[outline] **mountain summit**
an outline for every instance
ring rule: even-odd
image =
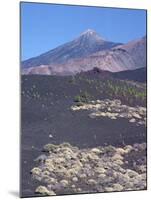
[[[91,29],[87,29],[87,30],[81,33],[80,36],[83,37],[88,38],[88,39],[92,38],[96,40],[105,41],[101,36],[100,38],[100,35],[95,31]]]
[[[73,59],[86,57],[93,53],[95,53],[99,51],[106,50],[116,46],[120,44],[119,43],[109,42],[111,41],[106,41],[99,36],[94,30],[89,29],[87,30],[80,34],[81,35],[72,41],[64,44],[41,55],[27,60],[22,62],[22,67],[27,69],[27,68],[40,66],[41,65],[59,64],[63,64],[67,62],[68,60]]]
[[[141,38],[130,42],[126,44],[123,44],[111,42],[104,39],[96,32],[94,30],[88,29],[82,33],[76,38],[73,40],[58,47],[36,57],[27,60],[22,62],[22,74],[36,74],[59,75],[73,75],[81,72],[81,71],[85,72],[93,69],[94,68],[99,68],[97,69],[113,72],[117,72],[127,70],[131,70],[146,67],[146,37]]]

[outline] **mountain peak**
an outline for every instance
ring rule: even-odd
[[[82,33],[82,34],[73,40],[58,47],[38,56],[34,58],[29,59],[23,62],[23,67],[27,68],[32,67],[34,67],[43,65],[58,64],[62,64],[66,62],[71,59],[83,58],[88,56],[93,53],[95,53],[99,51],[107,50],[118,45],[119,45],[119,43],[109,42],[111,41],[106,41],[102,38],[100,36],[97,32],[91,29],[87,29],[87,30]]]
[[[89,29],[85,30],[85,31],[81,33],[81,35],[90,34],[97,34],[95,33],[97,32],[92,29]]]
[[[101,37],[95,30],[91,29],[88,29],[86,30],[80,34],[81,37],[92,38],[90,37],[94,38],[98,40],[105,41],[104,38]]]

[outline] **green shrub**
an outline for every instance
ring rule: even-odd
[[[74,97],[74,101],[77,102],[81,102],[81,96],[78,95]]]
[[[88,103],[89,102],[91,97],[89,93],[85,91],[86,92],[82,92],[81,94],[74,97],[74,101],[77,102]]]

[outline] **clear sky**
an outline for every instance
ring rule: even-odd
[[[92,7],[59,5],[51,4],[29,3],[21,3],[21,59],[24,60],[36,56],[56,47],[62,44],[70,41],[75,38],[79,36],[80,33],[88,29],[92,29],[96,31],[99,35],[108,40],[115,42],[120,42],[125,43],[131,40],[139,38],[146,35],[146,11],[144,10],[124,9]]]

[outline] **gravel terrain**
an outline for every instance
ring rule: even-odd
[[[24,197],[65,194],[118,191],[146,189],[146,109],[145,105],[128,105],[124,100],[116,98],[110,98],[105,94],[100,93],[100,89],[96,89],[95,81],[88,84],[88,79],[86,82],[86,76],[73,81],[72,77],[25,76],[22,76],[22,98],[21,111],[22,109],[21,120],[22,124],[21,129],[21,196]],[[79,105],[74,100],[75,96],[85,90],[90,93],[93,97],[90,101]],[[100,106],[108,104],[108,112],[106,107],[100,110]],[[124,104],[126,111],[124,117],[118,117],[123,114]],[[140,90],[143,90],[144,84],[139,83]],[[71,171],[68,169],[72,169],[74,174],[65,174]],[[127,117],[130,112],[131,109],[131,117]],[[51,166],[55,168],[52,172]],[[95,114],[99,112],[99,117]],[[113,116],[114,112],[118,116]],[[117,107],[120,111],[115,110]],[[128,181],[130,184],[128,187]]]

